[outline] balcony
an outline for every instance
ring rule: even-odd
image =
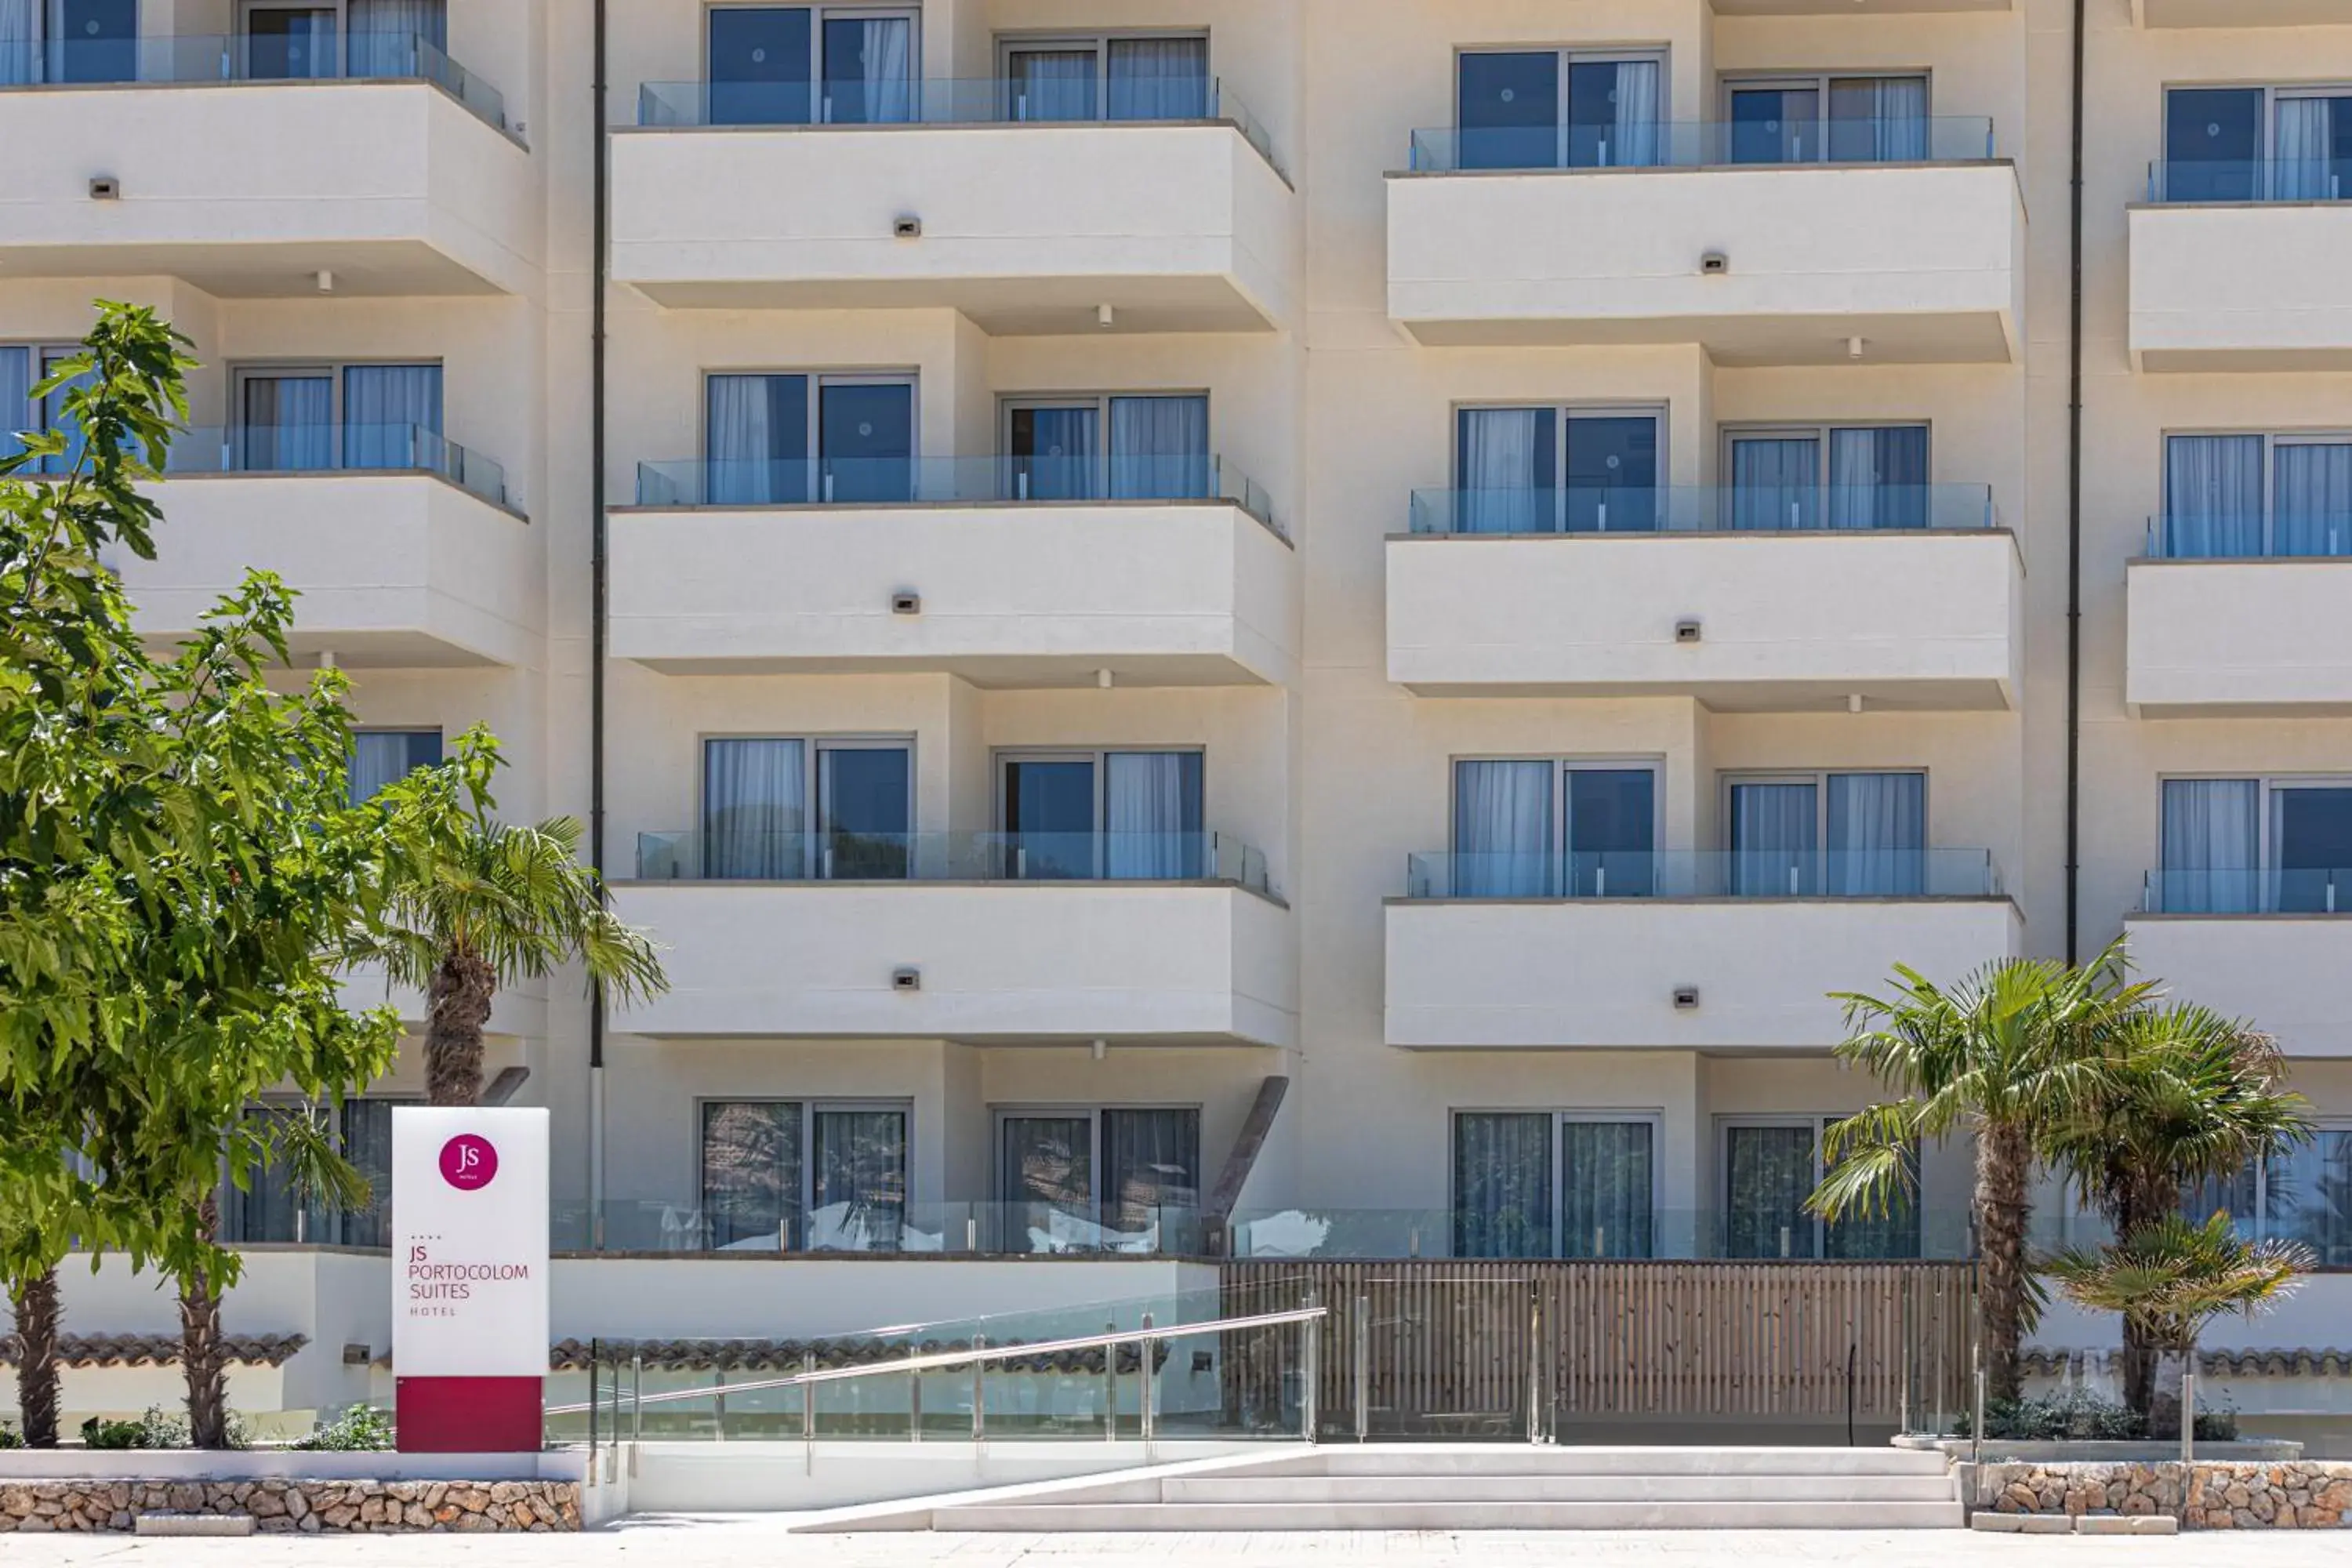
[[[2352,1032],[2347,1029],[2341,982],[2352,955],[2352,868],[2269,869],[2254,871],[2151,872],[2141,909],[2126,921],[2130,954],[2137,973],[2162,980],[2172,992],[2233,1017],[2244,1019],[2275,1038],[2289,1056],[2316,1058],[2352,1057]]]
[[[1582,857],[1552,866],[1516,858],[1437,854],[1412,858],[1408,897],[1386,907],[1386,1040],[1400,1048],[1648,1048],[1823,1051],[1843,1036],[1834,992],[1878,989],[1899,963],[1947,982],[2019,950],[2022,921],[1984,850],[1931,849],[1887,859],[1821,853],[1798,859],[1712,852]]]
[[[503,474],[495,463],[419,426],[342,426],[340,451],[330,430],[299,468],[263,468],[260,445],[244,431],[190,430],[174,444],[164,479],[153,493],[165,516],[156,531],[158,560],[113,559],[137,610],[138,628],[160,641],[185,637],[222,595],[236,591],[249,568],[272,570],[301,595],[292,649],[299,657],[331,652],[353,668],[521,667],[540,661],[538,545],[522,517],[507,505]]]
[[[1424,491],[1413,496],[1411,532],[1387,542],[1389,679],[1423,696],[1694,696],[1717,710],[1784,711],[1848,707],[1856,697],[1872,709],[2005,710],[2013,704],[2021,677],[2022,563],[2012,534],[1999,526],[1985,486],[1916,486],[1760,493],[1701,488],[1627,490]]]
[[[933,80],[914,84],[902,123],[776,124],[807,109],[807,84],[792,84],[798,110],[767,100],[778,88],[746,84],[646,83],[635,123],[613,139],[613,275],[666,307],[737,309],[955,308],[992,334],[1272,331],[1290,320],[1299,284],[1297,205],[1262,128],[1220,84],[1202,83],[1198,120],[1030,120],[1012,83]]]
[[[334,293],[376,296],[521,293],[531,288],[541,251],[540,207],[527,152],[507,130],[500,95],[420,36],[353,34],[343,57],[297,68],[261,58],[264,40],[242,37],[169,37],[37,44],[18,62],[36,85],[0,88],[0,142],[12,152],[0,174],[0,208],[8,212],[0,260],[9,278],[170,275],[223,297],[316,296],[327,273]],[[91,182],[101,174],[115,182],[115,195],[99,198]]]
[[[2150,522],[2147,554],[2127,564],[2126,705],[2146,717],[2316,716],[2352,713],[2352,633],[2340,612],[2345,594],[2352,591],[2352,519],[2209,520],[2194,527]]]
[[[1297,562],[1260,489],[1219,459],[1175,459],[1177,484],[1051,482],[1036,458],[921,459],[896,462],[794,464],[690,461],[641,465],[636,506],[614,512],[612,651],[667,674],[943,671],[993,689],[1093,685],[1106,669],[1119,686],[1286,685],[1295,679],[1299,615]]]
[[[747,861],[733,842],[722,852],[688,831],[641,837],[637,881],[615,887],[616,908],[663,943],[671,990],[615,1019],[616,1030],[658,1037],[918,1038],[996,1044],[1109,1038],[1129,1043],[1295,1046],[1298,984],[1290,911],[1269,893],[1264,858],[1228,836],[970,834],[792,839],[765,847]],[[731,875],[746,868],[790,870],[781,881]]]
[[[1389,177],[1390,315],[1422,342],[1440,347],[1699,343],[1722,365],[1772,365],[1843,363],[2007,363],[2018,356],[2022,317],[2024,212],[2013,167],[1994,158],[1990,121],[1937,120],[1911,127],[1927,160],[1837,164],[1735,163],[1729,126],[1666,124],[1615,166],[1560,168],[1560,153],[1486,138],[1513,132],[1417,132],[1409,171]]]
[[[2147,372],[2311,371],[2352,368],[2352,300],[2342,286],[2341,258],[2352,243],[2352,202],[2347,202],[2337,165],[2267,158],[2256,162],[2185,161],[2153,165],[2146,201],[2129,210],[2129,348],[2136,367]]]

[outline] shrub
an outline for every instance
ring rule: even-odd
[[[96,1417],[86,1420],[80,1430],[86,1448],[104,1450],[171,1449],[190,1447],[190,1429],[184,1415],[169,1413],[159,1406],[150,1406],[139,1419],[120,1421]],[[243,1418],[232,1410],[227,1415],[226,1447],[241,1450],[251,1446]]]
[[[294,1449],[341,1451],[389,1451],[394,1447],[394,1429],[390,1413],[366,1405],[355,1405],[343,1410],[331,1419],[319,1423],[309,1436],[290,1445]]]
[[[2050,1397],[1992,1402],[1986,1409],[1986,1437],[1990,1440],[2130,1442],[2149,1440],[2147,1421],[2142,1414],[2078,1388]],[[2239,1436],[2238,1417],[2233,1409],[2199,1412],[2195,1435],[2200,1441],[2234,1441]],[[1957,1436],[1972,1436],[1972,1415],[1965,1410],[1958,1415]]]
[[[19,1449],[23,1447],[23,1439],[14,1427],[0,1423],[0,1450]]]

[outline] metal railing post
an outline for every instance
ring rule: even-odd
[[[1139,1424],[1145,1463],[1151,1463],[1155,1433],[1155,1401],[1156,1381],[1154,1363],[1154,1352],[1157,1342],[1151,1333],[1154,1324],[1153,1314],[1147,1312],[1142,1315],[1143,1337],[1139,1344]]]
[[[2182,1379],[2180,1426],[2181,1462],[2184,1468],[2182,1481],[2184,1498],[2187,1494],[2189,1478],[2186,1471],[2194,1462],[2195,1394],[2196,1372],[2193,1360],[2183,1368]]]
[[[1981,1349],[1979,1345],[1975,1357],[1974,1393],[1974,1410],[1971,1426],[1972,1463],[1981,1464],[1985,1426],[1987,1377],[1981,1364]]]
[[[714,1410],[714,1427],[713,1441],[722,1443],[726,1440],[725,1423],[727,1413],[725,1374],[723,1368],[715,1366],[712,1370]]]
[[[914,1372],[909,1373],[909,1395],[910,1401],[908,1439],[910,1443],[920,1443],[923,1415],[921,1373]]]
[[[814,1450],[816,1428],[814,1404],[816,1384],[812,1381],[803,1383],[803,1436],[805,1475],[814,1475]],[[803,1358],[803,1375],[812,1377],[817,1368],[814,1351],[807,1351]]]
[[[1313,1446],[1319,1442],[1319,1401],[1320,1352],[1322,1320],[1311,1319],[1303,1324],[1301,1415],[1302,1436],[1307,1445]],[[1309,1290],[1304,1303],[1309,1307],[1316,1305],[1315,1293]]]
[[[1105,1364],[1105,1437],[1108,1442],[1116,1443],[1118,1437],[1117,1404],[1118,1385],[1117,1362],[1118,1344],[1115,1341],[1104,1346]],[[1106,1323],[1105,1333],[1109,1334],[1116,1331],[1116,1323]]]
[[[973,1364],[972,1385],[971,1439],[977,1450],[985,1441],[984,1415],[984,1361],[975,1361]],[[974,1350],[985,1349],[984,1336],[974,1336]]]
[[[1538,1446],[1542,1440],[1541,1402],[1542,1376],[1542,1315],[1539,1286],[1531,1284],[1529,1326],[1527,1436],[1529,1446]]]
[[[1370,1381],[1370,1305],[1368,1294],[1357,1297],[1353,1336],[1354,1407],[1354,1435],[1359,1445],[1368,1441]]]
[[[600,1350],[600,1340],[592,1337],[587,1372],[587,1388],[588,1445],[590,1456],[589,1474],[595,1474],[594,1465],[598,1446],[598,1400],[596,1378]]]

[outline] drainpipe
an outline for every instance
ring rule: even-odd
[[[2073,22],[2070,265],[2071,268],[2068,481],[2067,710],[2065,817],[2065,959],[2070,967],[2079,960],[2079,919],[2082,729],[2082,550],[2083,495],[2084,167],[2086,49],[2086,0],[2074,0]]]
[[[607,0],[593,0],[593,216],[591,319],[592,330],[590,482],[592,519],[591,792],[589,832],[590,859],[602,892],[605,874],[606,655],[608,633],[609,575],[606,477],[606,307],[609,193],[607,95]],[[589,1020],[591,1247],[601,1251],[604,1245],[605,1125],[604,1037],[605,1009],[603,987],[592,987]]]

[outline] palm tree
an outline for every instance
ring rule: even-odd
[[[2120,1312],[2168,1364],[2160,1368],[2149,1410],[2152,1436],[2178,1436],[2185,1416],[2178,1392],[2204,1324],[2222,1315],[2251,1316],[2291,1292],[2313,1265],[2312,1256],[2298,1245],[2276,1242],[2248,1243],[2236,1236],[2228,1214],[2217,1214],[2200,1226],[2169,1212],[2118,1243],[2095,1251],[2070,1249],[2047,1260],[2046,1268],[2068,1299],[2087,1309]]]
[[[2108,1034],[2105,1073],[2090,1100],[2053,1125],[2045,1140],[2045,1153],[2105,1215],[2116,1237],[2133,1237],[2181,1211],[2185,1188],[2232,1177],[2273,1151],[2313,1138],[2305,1098],[2285,1088],[2286,1066],[2274,1042],[2243,1024],[2189,1003],[2142,1006],[2117,1022]],[[2126,1316],[2123,1334],[2125,1403],[2145,1414],[2150,1410],[2157,1349],[2139,1319]]]
[[[392,892],[388,934],[373,937],[356,955],[381,960],[393,982],[422,988],[429,1001],[425,1051],[428,1102],[438,1106],[478,1104],[483,1084],[483,1032],[499,986],[545,975],[563,962],[581,961],[592,984],[624,1002],[651,997],[667,987],[656,950],[645,934],[621,921],[604,904],[600,879],[577,858],[582,827],[574,817],[553,817],[531,826],[493,823],[488,816],[489,797],[477,786],[475,811],[459,824],[415,884]],[[486,736],[468,735],[455,764],[487,777],[481,760]]]
[[[1916,1182],[1914,1150],[1959,1131],[1974,1134],[1976,1164],[1972,1212],[1982,1271],[1981,1304],[1990,1399],[2000,1401],[2018,1396],[2020,1344],[2039,1310],[2027,1257],[2028,1191],[2040,1145],[2051,1126],[2091,1101],[2100,1079],[2100,1042],[2114,1023],[2144,1002],[2149,988],[2126,982],[2120,949],[2113,949],[2077,969],[2050,960],[2021,959],[1993,963],[1948,988],[1899,966],[1889,995],[1845,994],[1847,1037],[1835,1049],[1841,1059],[1866,1069],[1902,1099],[1873,1106],[1825,1131],[1823,1143],[1824,1178],[1808,1205],[1826,1218],[1892,1211],[1895,1198]]]
[[[58,1446],[60,1386],[57,1358],[61,1313],[57,1270],[51,1267],[24,1280],[11,1295],[15,1331],[20,1436],[28,1448],[53,1448]]]

